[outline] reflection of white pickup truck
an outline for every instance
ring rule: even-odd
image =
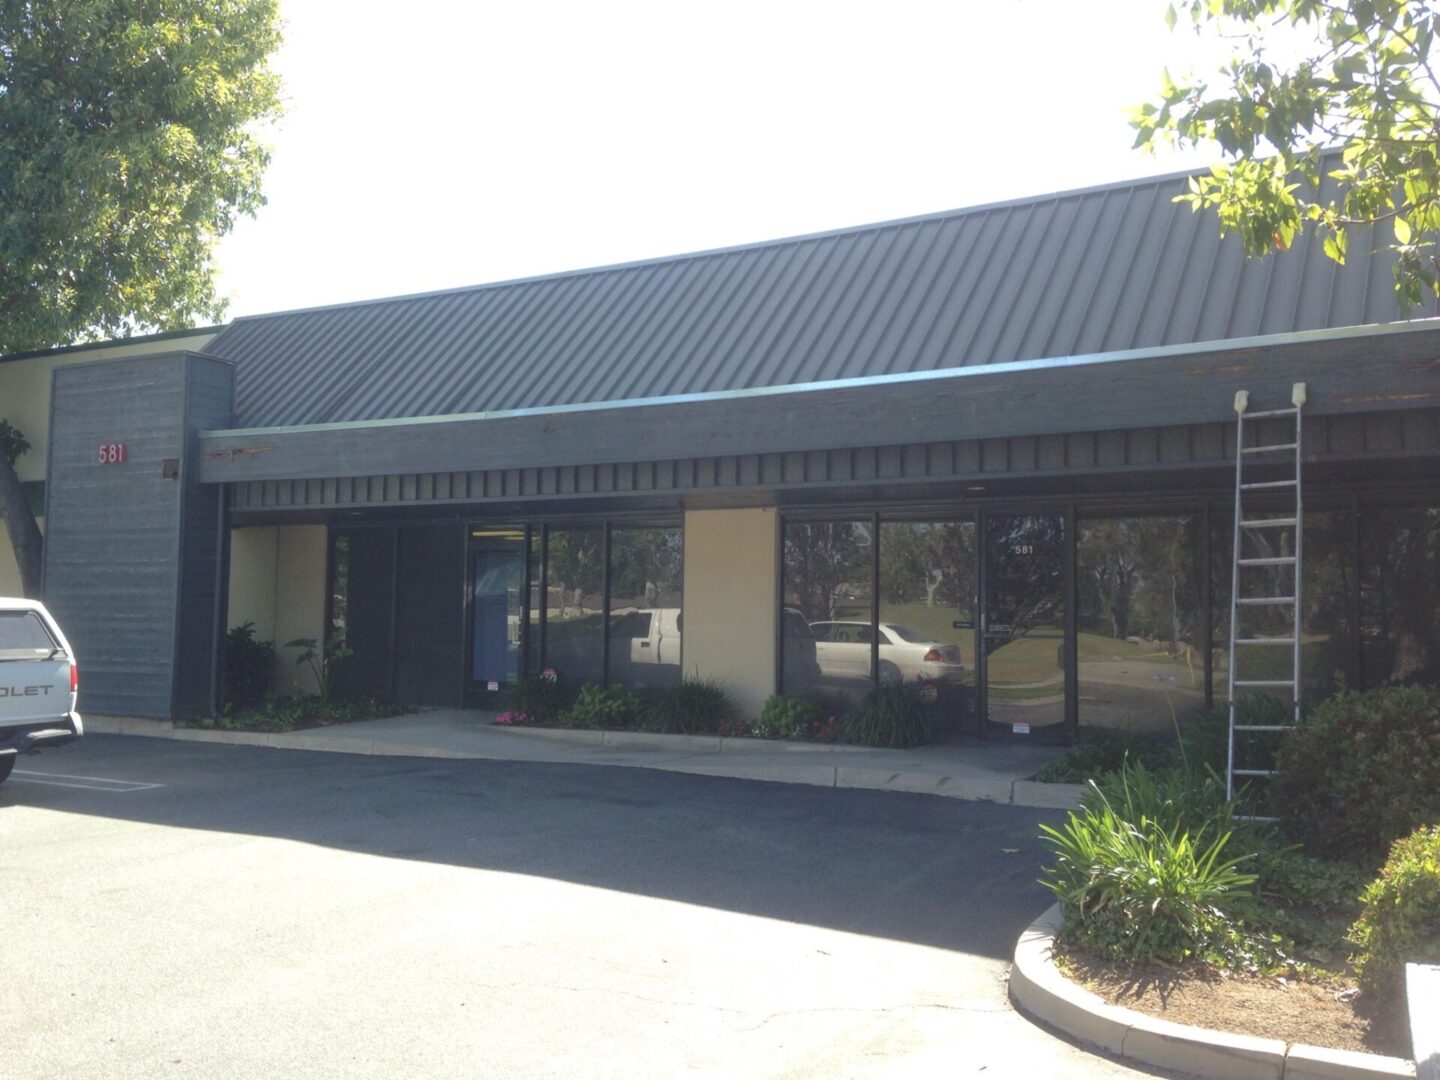
[[[611,655],[612,663],[627,661],[635,665],[679,665],[681,661],[681,639],[682,613],[680,608],[621,609],[613,612],[610,623]]]
[[[0,782],[9,777],[19,753],[69,742],[83,735],[83,724],[75,709],[78,675],[73,652],[57,624],[41,604],[25,599],[0,598]]]

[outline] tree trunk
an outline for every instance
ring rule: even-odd
[[[26,499],[14,465],[5,454],[0,453],[0,509],[21,575],[22,592],[29,598],[39,599],[41,594],[43,539],[39,527]]]

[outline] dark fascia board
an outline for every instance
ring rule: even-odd
[[[488,413],[206,432],[202,437],[201,480],[206,483],[593,464],[1128,429],[1234,420],[1234,391],[1250,390],[1253,410],[1288,406],[1293,382],[1309,384],[1309,413],[1328,415],[1440,406],[1440,320],[1315,332],[790,386]]]

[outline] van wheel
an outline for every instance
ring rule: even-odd
[[[0,783],[8,778],[15,764],[18,755],[14,754],[0,755]]]

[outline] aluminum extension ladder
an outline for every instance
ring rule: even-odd
[[[1274,776],[1274,768],[1236,768],[1237,734],[1252,732],[1286,732],[1300,721],[1301,676],[1303,495],[1302,490],[1302,414],[1306,399],[1306,384],[1295,383],[1290,407],[1247,413],[1249,394],[1246,390],[1236,392],[1234,406],[1237,415],[1234,526],[1228,688],[1227,798],[1234,799],[1237,778]],[[1245,690],[1283,690],[1290,691],[1291,722],[1287,724],[1240,723],[1237,714],[1238,695]],[[1237,678],[1240,656],[1255,651],[1288,647],[1289,678]],[[1241,612],[1253,608],[1290,609],[1289,636],[1261,636],[1254,631],[1240,632]],[[1246,445],[1246,420],[1281,418],[1293,418],[1294,441]],[[1287,555],[1282,541],[1276,554],[1247,556],[1241,539],[1252,532],[1268,536],[1279,530],[1283,538],[1293,529],[1294,542]],[[1246,493],[1293,495],[1294,512],[1256,511],[1256,516],[1245,517]],[[1293,472],[1278,479],[1247,480],[1247,467],[1273,470],[1288,463],[1293,450]],[[1263,568],[1271,585],[1261,593],[1250,592],[1251,571]],[[1289,588],[1274,583],[1289,580]]]

